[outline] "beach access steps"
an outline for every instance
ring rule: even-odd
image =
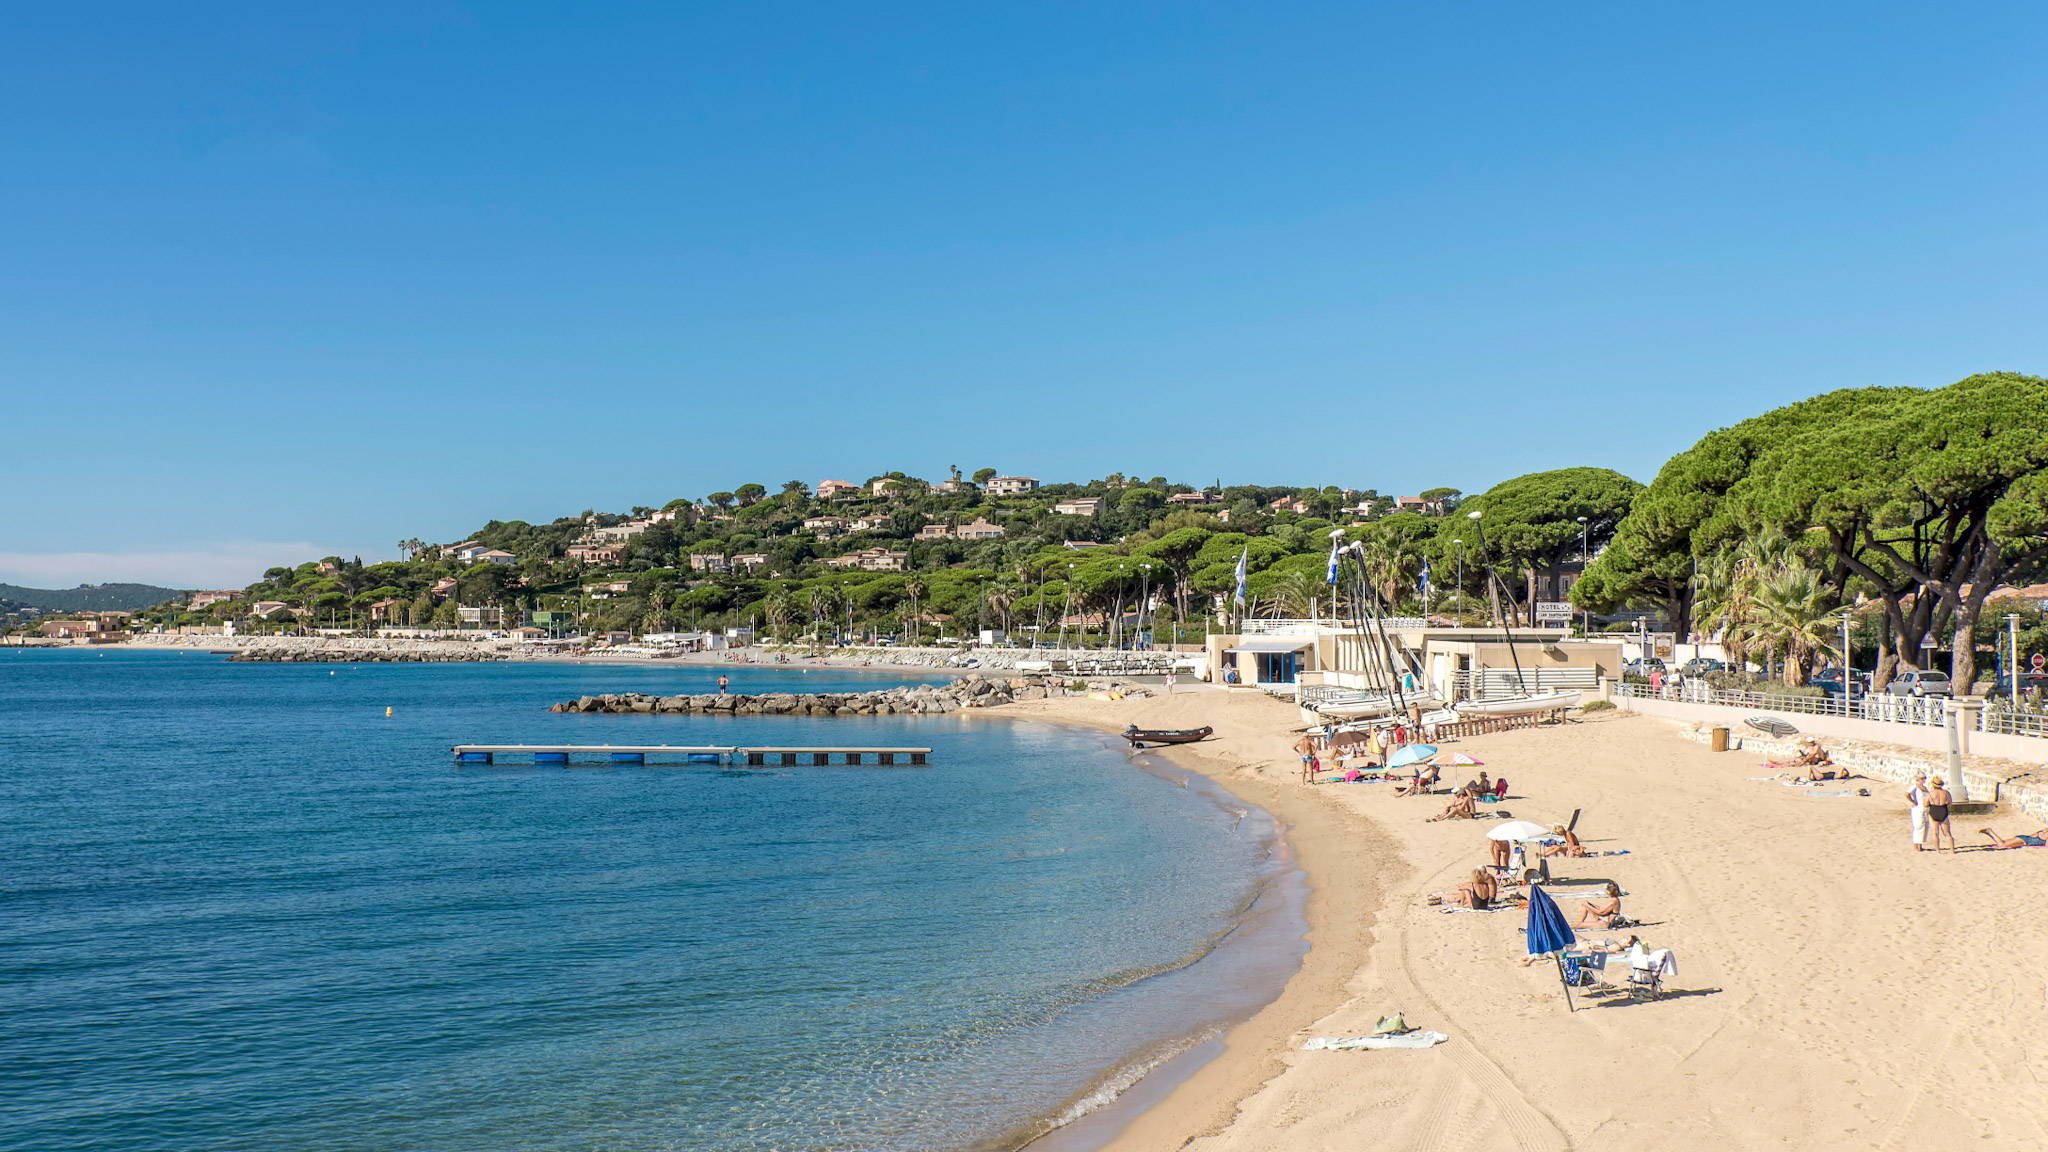
[[[451,749],[456,763],[495,764],[499,757],[530,757],[535,764],[564,764],[593,761],[620,764],[672,763],[762,766],[828,765],[832,763],[859,764],[870,762],[881,765],[925,765],[931,751],[930,747],[858,747],[836,746],[773,747],[641,745],[476,745],[456,745]]]

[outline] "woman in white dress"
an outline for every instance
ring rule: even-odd
[[[1906,795],[1910,808],[1912,842],[1916,851],[1924,851],[1927,829],[1927,818],[1926,803],[1929,790],[1926,777],[1924,773],[1915,775],[1911,788]]]

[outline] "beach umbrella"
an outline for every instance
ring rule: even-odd
[[[1550,828],[1525,820],[1510,820],[1498,823],[1488,830],[1487,835],[1489,839],[1516,842],[1542,839],[1552,835]]]
[[[1388,767],[1399,767],[1413,764],[1426,760],[1438,752],[1438,747],[1424,744],[1403,745],[1393,752],[1388,761]]]
[[[1562,953],[1576,945],[1576,934],[1555,902],[1539,884],[1531,884],[1529,888],[1527,925],[1525,929],[1527,954],[1531,956],[1550,954],[1555,958],[1559,976],[1569,1012],[1572,1008],[1570,988],[1565,976]]]

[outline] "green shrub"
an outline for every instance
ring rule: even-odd
[[[1612,710],[1616,707],[1611,701],[1604,699],[1596,699],[1581,706],[1579,710],[1583,713],[1588,713]]]

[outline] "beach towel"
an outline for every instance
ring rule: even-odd
[[[1675,957],[1669,948],[1662,948],[1651,951],[1646,951],[1639,942],[1631,948],[1627,955],[1632,968],[1647,971],[1657,972],[1664,976],[1677,976]]]
[[[1854,790],[1812,790],[1802,792],[1801,795],[1811,798],[1842,797],[1854,795]]]
[[[1399,1048],[1414,1049],[1431,1047],[1446,1042],[1450,1037],[1436,1031],[1418,1030],[1402,1034],[1346,1037],[1315,1037],[1304,1042],[1303,1050],[1395,1049]]]

